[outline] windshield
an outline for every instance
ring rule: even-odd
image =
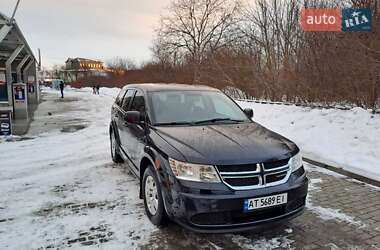
[[[167,91],[163,92],[151,92],[150,96],[152,104],[154,124],[159,125],[166,125],[195,124],[225,122],[248,122],[249,120],[242,110],[230,99],[227,96],[220,92],[214,91]]]

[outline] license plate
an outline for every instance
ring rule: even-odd
[[[284,194],[281,194],[270,196],[263,197],[250,199],[246,199],[244,202],[244,209],[245,211],[249,211],[257,209],[270,207],[288,203],[287,202],[287,193],[282,193]]]

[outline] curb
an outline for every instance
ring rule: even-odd
[[[303,161],[307,162],[308,163],[319,167],[324,168],[329,170],[343,175],[357,180],[374,186],[379,187],[380,187],[380,181],[375,180],[358,174],[353,173],[343,169],[343,168],[335,166],[333,166],[323,163],[307,158],[303,157]]]
[[[310,108],[317,109],[331,109],[342,110],[346,111],[351,110],[351,109],[356,107],[357,106],[347,107],[342,107],[330,105],[311,104],[299,103],[284,102],[274,101],[257,100],[253,99],[242,99],[238,98],[240,99],[235,99],[233,100],[244,102],[252,102],[260,104],[264,104],[281,105],[292,106],[292,105],[300,107]],[[363,108],[363,109],[375,114],[380,114],[380,110],[378,107],[375,112],[374,112],[369,109]]]

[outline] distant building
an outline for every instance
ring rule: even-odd
[[[88,70],[86,69],[95,70],[104,70],[104,66],[102,61],[96,60],[87,59],[83,58],[68,58],[66,62],[66,70]]]
[[[103,62],[98,60],[94,60],[82,58],[68,58],[65,63],[66,63],[65,68],[62,72],[62,77],[64,81],[69,83],[72,82],[76,81],[81,78],[93,77],[94,76],[107,76],[107,70],[104,66]]]

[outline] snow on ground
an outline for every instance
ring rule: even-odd
[[[379,163],[380,155],[380,117],[378,114],[374,115],[364,109],[356,108],[347,111],[332,109],[315,109],[293,106],[254,103],[250,102],[242,102],[237,102],[244,108],[252,108],[254,111],[254,120],[276,132],[296,142],[303,152],[304,156],[343,168],[346,170],[380,181],[380,167]]]
[[[0,143],[0,249],[36,249],[49,246],[61,248],[72,245],[77,247],[81,238],[86,237],[105,242],[106,249],[130,249],[135,247],[156,230],[144,215],[142,202],[138,197],[138,182],[123,168],[113,164],[109,155],[108,125],[110,121],[110,109],[114,96],[118,93],[118,89],[102,89],[101,96],[93,96],[89,90],[68,90],[63,101],[55,97],[42,103],[34,116],[47,116],[43,123],[33,123],[29,133],[36,139]],[[75,117],[74,126],[60,122]],[[61,104],[67,112],[60,112],[53,108]],[[45,114],[53,110],[51,116]],[[53,96],[58,95],[55,90]],[[43,132],[41,126],[47,131]]]
[[[277,237],[273,238],[269,240],[264,238],[257,240],[253,240],[245,237],[241,235],[232,235],[231,237],[233,242],[237,245],[243,249],[261,250],[276,249],[280,248],[283,249],[292,249],[291,245],[294,241],[287,238],[287,236]]]

